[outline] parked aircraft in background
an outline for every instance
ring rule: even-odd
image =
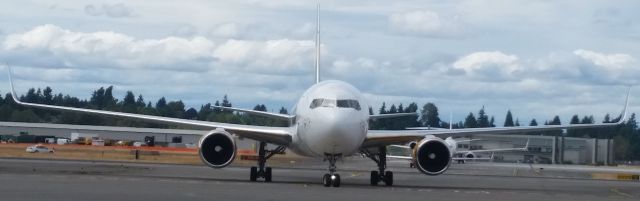
[[[444,141],[447,144],[451,154],[452,154],[451,159],[460,163],[465,163],[465,161],[491,160],[493,159],[493,154],[496,152],[500,152],[521,151],[525,152],[528,151],[529,143],[528,139],[524,147],[520,148],[511,148],[491,149],[469,150],[458,150],[458,144],[461,143],[482,140],[480,139],[458,140],[451,137],[447,137]],[[391,146],[400,148],[405,149],[414,150],[415,146],[418,143],[414,141],[409,143],[408,145],[391,145]],[[400,159],[413,160],[414,156],[401,156],[389,155],[386,157]],[[492,153],[490,158],[480,158],[476,155],[480,153]],[[411,162],[409,167],[414,167],[415,163]]]

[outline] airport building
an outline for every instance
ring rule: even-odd
[[[610,139],[596,139],[525,135],[483,135],[478,137],[471,136],[472,141],[458,143],[458,150],[462,151],[467,150],[497,149],[510,148],[523,148],[529,139],[528,152],[516,151],[489,153],[478,153],[475,157],[485,158],[492,157],[494,162],[525,162],[555,164],[595,164],[608,165],[614,162],[613,152],[614,142]],[[49,136],[68,139],[80,137],[92,137],[101,139],[120,140],[144,142],[145,138],[151,136],[155,139],[155,144],[163,146],[174,146],[178,145],[194,147],[202,135],[204,135],[209,131],[201,130],[167,129],[102,126],[37,123],[0,122],[0,136],[4,135],[17,136],[23,135],[38,136]],[[237,145],[239,149],[255,149],[255,141],[246,139],[237,139]],[[174,142],[175,136],[181,139],[179,143]]]
[[[476,157],[493,157],[493,162],[520,162],[535,163],[558,164],[594,164],[605,165],[614,164],[614,143],[612,139],[577,138],[569,137],[541,136],[529,135],[483,135],[470,138],[477,139],[467,142],[458,143],[458,150],[472,150],[493,149],[516,148],[523,148],[529,140],[528,152],[517,151],[486,153],[476,154]]]
[[[39,139],[38,136],[45,136],[72,140],[76,140],[81,137],[84,138],[93,138],[103,140],[110,140],[136,142],[145,142],[145,137],[153,137],[156,145],[164,146],[187,147],[196,147],[199,139],[209,131],[205,130],[166,129],[125,127],[103,126],[76,125],[64,124],[34,123],[11,122],[0,122],[0,136],[13,136],[19,138],[22,136],[36,136],[32,138],[28,138],[32,142]],[[251,140],[245,140],[239,139],[236,142],[239,149],[253,149],[255,142]],[[180,139],[179,142],[174,142],[176,137]]]

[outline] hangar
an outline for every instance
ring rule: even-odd
[[[528,152],[497,152],[493,154],[493,162],[525,162],[536,163],[559,164],[578,164],[601,165],[609,165],[614,164],[614,141],[610,139],[580,138],[556,136],[516,135],[483,135],[476,137],[470,137],[475,140],[458,144],[458,150],[474,150],[489,149],[512,148],[524,147],[528,139],[529,141]],[[491,157],[491,153],[486,153],[477,157]]]
[[[155,145],[166,146],[173,146],[176,144],[171,142],[174,137],[180,137],[182,145],[193,146],[197,145],[198,141],[202,135],[204,135],[209,131],[203,130],[169,129],[147,128],[126,127],[104,126],[79,125],[63,124],[37,123],[7,122],[0,122],[0,136],[6,135],[13,136],[27,135],[40,136],[53,136],[59,138],[71,139],[75,136],[86,136],[97,137],[101,139],[123,140],[130,141],[144,142],[146,136],[153,136],[155,140]],[[238,148],[244,149],[250,149],[254,148],[255,141],[239,139],[236,141]]]

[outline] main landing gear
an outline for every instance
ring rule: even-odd
[[[259,147],[257,164],[258,162],[258,167],[255,166],[251,167],[250,174],[250,180],[253,181],[257,181],[258,178],[264,178],[265,182],[271,182],[272,180],[272,168],[270,167],[265,167],[266,162],[269,158],[278,153],[283,153],[286,148],[285,146],[279,146],[273,150],[266,150],[266,143],[264,142],[260,142]]]
[[[393,186],[393,172],[389,171],[385,171],[386,167],[386,147],[382,146],[383,147],[378,147],[377,153],[373,153],[367,149],[362,149],[361,151],[363,154],[377,163],[379,171],[371,171],[371,179],[370,184],[373,186],[377,186],[380,181],[384,182],[386,186]]]
[[[335,173],[336,169],[335,162],[343,155],[339,154],[331,154],[325,153],[325,160],[330,162],[329,163],[329,173],[325,174],[323,177],[323,184],[326,188],[331,186],[335,187],[339,187],[341,182],[339,174]]]

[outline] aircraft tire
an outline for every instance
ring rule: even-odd
[[[253,166],[250,169],[250,181],[257,181],[257,167]]]
[[[379,173],[376,171],[371,171],[371,179],[370,184],[373,186],[377,186],[379,181]]]

